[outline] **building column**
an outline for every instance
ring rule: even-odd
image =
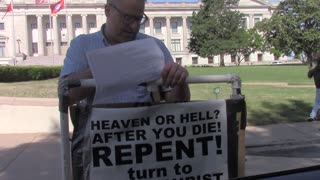
[[[150,32],[150,36],[153,36],[154,34],[154,17],[149,17],[149,24]]]
[[[68,39],[68,44],[70,45],[71,40],[74,38],[74,32],[73,27],[72,16],[73,15],[69,14],[67,16],[67,25]]]
[[[31,54],[30,51],[30,41],[32,44],[31,39],[30,37],[29,39],[29,31],[30,31],[29,29],[30,27],[28,23],[28,19],[27,17],[29,16],[25,15],[24,17],[25,21],[25,25],[24,36],[23,34],[24,38],[23,37],[24,41],[23,44],[24,48],[24,52],[23,53],[27,54],[25,55],[29,55]]]
[[[188,44],[187,40],[188,42],[187,38],[188,34],[187,21],[187,16],[183,16],[183,51],[187,51]]]
[[[249,17],[249,29],[253,28],[254,26],[254,15],[250,14]]]
[[[53,18],[52,23],[53,21],[53,38],[54,46],[54,50],[53,54],[60,55],[60,42],[59,31],[58,24],[57,15],[53,15],[52,18]]]
[[[9,43],[10,45],[8,49],[10,50],[8,51],[10,56],[12,56],[14,59],[15,60],[16,54],[16,45],[17,45],[15,33],[14,27],[15,29],[14,20],[14,16],[11,15],[10,20],[11,29],[9,39]],[[15,64],[15,63],[14,61],[14,66]]]
[[[88,34],[88,27],[87,18],[87,14],[83,14],[81,15],[82,17],[82,24],[83,34]]]
[[[167,39],[167,47],[170,51],[171,49],[171,29],[170,18],[172,17],[166,17],[166,31],[167,35],[166,33],[167,37],[166,36]]]
[[[97,30],[100,30],[101,26],[107,21],[104,20],[105,16],[104,14],[96,14],[96,20]]]
[[[37,15],[37,22],[38,38],[38,53],[40,56],[44,56],[45,54],[44,38],[43,20],[43,18],[42,20],[43,15]]]

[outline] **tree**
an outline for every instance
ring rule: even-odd
[[[242,16],[239,11],[235,10],[238,5],[239,0],[203,0],[200,9],[197,13],[194,12],[191,18],[192,27],[191,28],[192,31],[189,46],[189,51],[195,53],[202,57],[212,57],[216,55],[220,55],[220,66],[224,66],[224,55],[229,53],[231,49],[235,49],[237,46],[233,38],[238,35],[238,30],[241,29],[242,20]]]
[[[265,46],[265,41],[263,37],[254,29],[244,30],[246,29],[241,29],[238,31],[238,35],[234,36],[234,41],[236,45],[237,46],[233,49],[230,49],[229,53],[232,55],[234,55],[236,58],[237,65],[240,65],[241,61],[243,61],[244,60],[246,56],[248,56],[253,53],[257,51],[265,51],[266,47]]]
[[[258,29],[263,32],[264,36],[275,52],[281,52],[281,54],[289,55],[293,52],[296,54],[304,54],[307,56],[307,60],[310,61],[312,52],[319,51],[320,45],[320,0],[283,0],[278,6],[270,19],[265,19],[258,25]]]

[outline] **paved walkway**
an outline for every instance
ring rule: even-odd
[[[53,56],[48,56],[32,57],[28,57],[26,60],[22,61],[18,61],[17,64],[18,66],[35,65],[42,65],[49,66],[62,65],[64,60],[65,56],[61,55],[57,55]]]
[[[43,126],[52,126],[42,122],[47,122],[51,120],[57,122],[59,120],[58,103],[57,99],[18,98],[0,97],[0,112],[2,115],[0,121],[0,155],[0,180],[33,180],[37,179],[56,180],[61,179],[61,158],[60,153],[59,134],[56,133],[59,129],[58,125],[50,127]],[[315,165],[320,165],[320,158],[319,154],[309,157],[301,156],[290,157],[282,154],[274,156],[275,152],[272,153],[276,148],[278,153],[282,150],[286,150],[293,145],[298,146],[310,145],[319,143],[320,139],[320,122],[303,122],[301,123],[283,124],[263,126],[248,126],[246,130],[246,146],[247,150],[246,163],[246,175],[252,175]],[[17,118],[21,118],[19,122],[21,129],[10,129],[13,122],[18,121]],[[7,129],[16,133],[3,133]],[[24,133],[29,129],[30,133]],[[39,129],[35,128],[37,125]]]

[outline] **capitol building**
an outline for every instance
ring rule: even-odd
[[[0,20],[0,58],[14,58],[19,54],[24,54],[28,56],[40,56],[63,55],[65,54],[71,40],[78,35],[90,33],[100,30],[101,25],[107,21],[104,11],[104,6],[107,0],[65,0],[65,8],[60,11],[55,15],[51,15],[50,5],[60,0],[48,0],[36,7],[35,0],[13,0],[13,11],[6,14],[4,18]],[[201,4],[201,0],[148,0],[146,3],[145,13],[149,18],[148,22],[140,27],[140,32],[156,37],[163,41],[171,52],[174,59],[177,63],[184,65],[218,65],[220,60],[219,56],[203,58],[189,52],[187,48],[192,25],[189,20],[193,12],[199,10]],[[258,22],[265,18],[270,18],[277,5],[264,0],[240,0],[238,10],[244,14],[244,23],[246,28],[252,28]],[[271,54],[261,52],[257,52],[245,58],[245,63],[273,61],[278,59]],[[3,17],[11,0],[0,0],[0,16]],[[235,58],[229,55],[225,55],[225,64],[231,64],[235,62]]]

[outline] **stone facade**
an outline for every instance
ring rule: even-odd
[[[33,56],[64,55],[71,39],[80,34],[85,34],[94,32],[99,30],[102,24],[107,20],[104,14],[104,5],[107,0],[65,0],[66,4],[66,8],[62,10],[56,15],[51,15],[49,5],[58,1],[51,0],[50,2],[35,6],[35,0],[15,0],[13,6],[13,13],[8,13],[5,18],[0,20],[0,57],[5,58],[10,57],[14,57],[19,53],[23,53],[29,56]],[[163,41],[171,52],[176,62],[185,65],[217,65],[219,62],[219,57],[207,58],[201,58],[194,54],[188,52],[187,46],[190,35],[190,29],[191,25],[189,19],[194,11],[198,10],[201,4],[201,1],[196,2],[147,2],[145,13],[149,16],[149,21],[143,26],[141,26],[140,31],[158,38]],[[276,6],[262,0],[240,0],[239,9],[245,16],[244,20],[247,28],[252,28],[256,22],[260,21],[264,18],[270,18]],[[268,53],[255,53],[246,59],[247,63],[262,61],[273,61],[274,57]],[[3,16],[10,1],[6,1],[0,0],[0,11]],[[226,56],[224,61],[232,65],[233,61],[230,56]]]

